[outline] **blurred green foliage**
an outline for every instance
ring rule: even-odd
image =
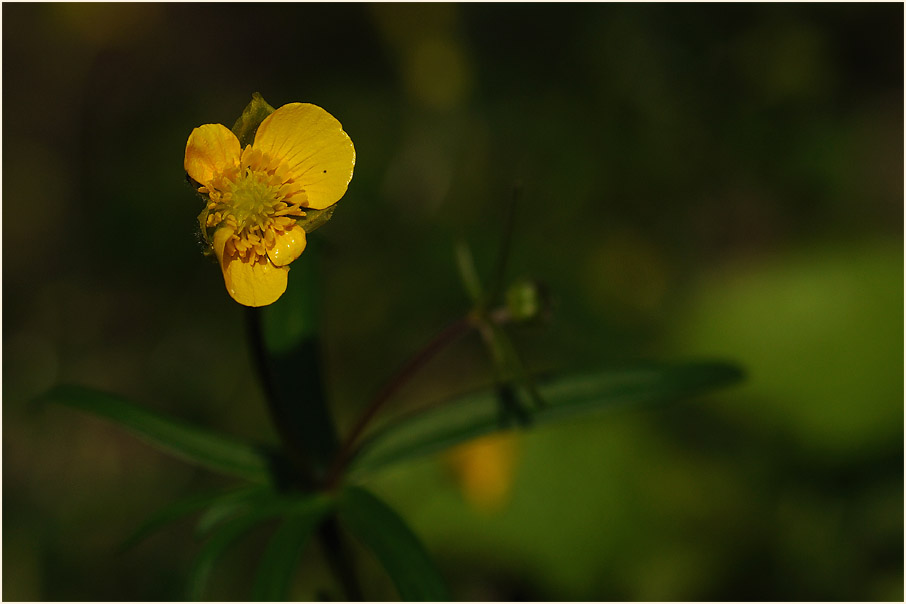
[[[583,367],[621,359],[715,357],[738,359],[751,373],[746,387],[688,404],[545,428],[521,438],[509,503],[493,513],[469,506],[444,460],[427,460],[389,471],[371,486],[414,525],[459,599],[901,600],[903,596],[903,121],[902,4],[768,5],[352,5],[4,4],[3,9],[3,555],[5,600],[161,600],[179,598],[193,551],[190,525],[178,525],[120,557],[114,547],[155,509],[185,495],[231,484],[160,455],[113,428],[64,409],[37,409],[27,402],[58,381],[82,383],[120,393],[153,409],[241,436],[274,440],[246,346],[241,308],[226,296],[219,271],[201,253],[194,231],[199,202],[184,181],[182,158],[188,133],[200,123],[230,123],[255,90],[276,106],[296,100],[317,103],[339,118],[357,147],[356,177],[332,221],[311,237],[322,243],[327,384],[342,427],[410,353],[470,304],[457,279],[451,244],[461,235],[470,240],[482,275],[491,271],[505,205],[516,179],[525,185],[512,254],[512,276],[540,279],[555,296],[552,321],[514,334],[532,368]],[[439,400],[493,378],[477,337],[448,350],[402,393],[399,408]],[[216,599],[252,583],[247,571],[265,539],[255,533],[215,571]],[[315,547],[304,552],[296,597],[312,599],[331,581]],[[362,554],[358,569],[377,593],[395,594],[374,560]]]

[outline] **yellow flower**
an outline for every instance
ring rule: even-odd
[[[322,210],[334,204],[343,196],[352,177],[356,154],[352,142],[338,121],[326,111],[312,104],[292,103],[279,108],[261,122],[252,144],[242,149],[236,135],[221,124],[206,124],[194,129],[187,142],[184,167],[188,175],[200,185],[198,191],[208,197],[203,229],[213,229],[212,245],[222,270],[227,290],[236,301],[247,306],[265,306],[277,300],[286,289],[289,264],[301,254],[306,245],[306,232],[297,221],[306,215],[305,209]]]
[[[453,449],[447,453],[446,460],[465,498],[476,510],[486,513],[493,513],[499,511],[508,503],[514,482],[519,453],[519,441],[514,433],[497,433],[471,441]]]

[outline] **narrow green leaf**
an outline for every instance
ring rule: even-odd
[[[119,546],[118,551],[122,553],[130,549],[164,527],[202,510],[211,505],[244,496],[248,493],[260,491],[256,488],[246,488],[227,492],[219,492],[193,496],[167,505],[153,514],[143,523]]]
[[[285,601],[289,599],[293,576],[303,552],[317,526],[332,509],[333,501],[322,496],[313,498],[296,506],[274,533],[260,562],[253,589],[253,601]]]
[[[343,491],[339,507],[340,517],[352,533],[373,552],[397,587],[401,599],[407,601],[446,601],[450,598],[443,580],[424,547],[415,535],[395,511],[369,492],[357,487],[350,487]]]
[[[252,96],[250,103],[246,106],[241,115],[234,124],[232,131],[238,139],[242,148],[254,142],[255,133],[263,120],[276,110],[269,105],[259,93],[255,92]]]
[[[225,521],[248,512],[252,510],[273,498],[273,491],[265,488],[251,488],[236,493],[231,497],[223,497],[211,503],[199,519],[195,531],[197,536],[203,537],[209,534],[219,525]]]
[[[323,495],[314,495],[310,494],[286,496],[271,492],[269,497],[261,499],[255,507],[219,526],[205,543],[198,555],[189,574],[188,587],[189,599],[197,601],[202,598],[206,584],[217,561],[230,546],[244,535],[265,521],[280,516],[310,515],[315,510],[325,509],[332,500]]]
[[[715,362],[678,365],[645,365],[553,378],[538,386],[539,395],[546,402],[543,407],[529,410],[533,425],[606,410],[625,404],[666,402],[697,394],[740,381],[743,375],[740,369],[731,364]],[[356,473],[373,471],[386,465],[433,453],[502,429],[498,402],[494,391],[482,391],[411,415],[394,422],[365,441],[351,465],[352,471]]]
[[[85,387],[70,385],[60,385],[44,395],[41,399],[91,413],[120,425],[158,449],[210,469],[258,483],[270,483],[270,460],[265,450],[236,439],[208,431],[130,403],[122,397]]]
[[[259,512],[246,515],[235,519],[223,526],[207,541],[198,555],[189,574],[188,587],[188,598],[193,601],[201,601],[209,577],[217,560],[233,543],[261,522],[267,517]]]

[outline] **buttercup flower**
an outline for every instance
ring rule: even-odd
[[[352,142],[338,121],[326,111],[312,104],[292,103],[279,108],[262,121],[251,144],[242,149],[237,136],[222,124],[206,124],[194,129],[187,142],[184,166],[189,176],[200,185],[198,191],[207,197],[208,203],[201,217],[203,229],[213,233],[210,240],[222,270],[227,290],[236,301],[247,306],[265,306],[277,300],[286,289],[289,264],[301,254],[306,245],[306,231],[298,222],[310,210],[322,210],[333,205],[343,196],[352,177],[356,154]]]

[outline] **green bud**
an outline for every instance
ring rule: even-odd
[[[537,282],[530,280],[521,280],[512,284],[507,290],[505,296],[506,306],[514,321],[519,322],[527,321],[537,318],[546,308],[546,297],[543,286]]]

